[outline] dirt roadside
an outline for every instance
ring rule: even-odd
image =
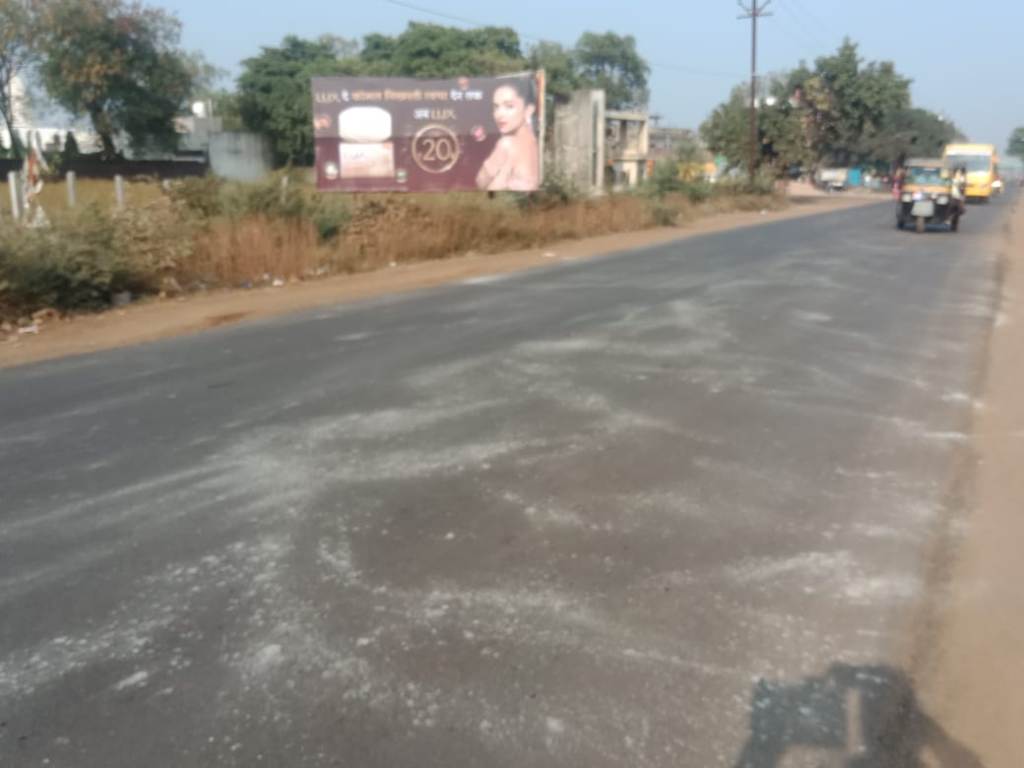
[[[1024,434],[1024,340],[1024,200],[1017,199],[1010,230],[1003,239],[1003,294],[990,345],[988,364],[979,410],[974,420],[973,448],[976,462],[966,500],[971,511],[936,619],[934,636],[929,638],[932,660],[921,686],[922,698],[944,730],[976,754],[984,768],[1018,768],[1024,764],[1024,556]]]
[[[400,293],[486,275],[502,274],[544,266],[553,262],[580,259],[722,231],[876,203],[884,199],[878,195],[808,196],[795,197],[791,206],[781,211],[724,214],[702,219],[680,228],[664,228],[553,243],[541,248],[496,254],[454,257],[444,260],[402,265],[392,269],[287,285],[283,287],[213,292],[175,300],[150,300],[121,309],[44,324],[39,335],[16,335],[6,342],[0,341],[0,368],[152,341],[234,323],[275,316],[319,306]]]

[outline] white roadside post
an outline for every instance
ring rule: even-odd
[[[124,184],[123,176],[119,174],[114,176],[114,180],[116,203],[117,210],[123,210],[125,201]]]
[[[75,186],[76,182],[76,175],[74,171],[68,171],[66,175],[67,199],[69,208],[74,208],[76,205],[76,190]]]
[[[12,219],[16,222],[20,220],[20,207],[19,180],[17,172],[9,170],[7,178],[10,195]]]

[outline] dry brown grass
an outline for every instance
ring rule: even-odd
[[[179,278],[190,283],[197,281],[208,284],[237,286],[277,278],[303,278],[315,276],[328,260],[331,250],[320,244],[314,226],[306,220],[273,219],[262,216],[253,216],[240,219],[222,218],[215,220],[197,233],[192,254],[177,267]]]
[[[761,196],[722,196],[695,205],[683,196],[667,197],[655,203],[641,196],[617,195],[554,206],[519,207],[509,200],[490,200],[477,196],[421,196],[375,195],[357,201],[353,219],[345,234],[332,243],[321,243],[309,221],[255,216],[215,219],[197,233],[192,256],[179,265],[179,278],[186,284],[198,281],[205,284],[239,286],[275,279],[304,279],[322,274],[363,272],[402,263],[440,259],[470,253],[490,253],[543,246],[555,241],[639,230],[665,224],[667,218],[678,225],[713,213],[776,207],[781,202]]]
[[[477,197],[455,204],[442,198],[395,201],[370,201],[357,210],[354,221],[343,240],[343,268],[358,271],[377,268],[390,264],[437,259],[473,252],[486,253],[541,246],[555,241],[639,230],[671,222],[681,224],[708,214],[733,210],[753,210],[781,205],[780,201],[759,196],[726,196],[695,205],[683,196],[669,197],[657,202],[635,195],[617,195],[547,207],[520,207]]]
[[[65,191],[61,183],[46,186],[42,204],[51,214],[54,229],[10,238],[0,252],[0,278],[17,273],[5,300],[8,306],[31,312],[37,305],[70,308],[95,304],[113,290],[101,263],[112,260],[120,274],[130,274],[132,290],[144,292],[170,287],[171,276],[183,287],[234,287],[378,269],[392,264],[441,259],[471,253],[483,254],[544,246],[557,241],[639,230],[656,226],[677,225],[714,213],[782,206],[782,198],[722,191],[699,204],[680,194],[657,197],[626,194],[557,203],[542,196],[531,201],[504,195],[491,199],[479,194],[431,195],[367,195],[325,200],[305,188],[288,205],[280,204],[272,180],[268,188],[234,186],[226,192],[253,198],[243,206],[225,207],[210,214],[164,195],[158,183],[128,184],[126,211],[107,216],[113,205],[113,183],[88,180],[79,183],[79,208],[74,214],[57,205]],[[79,284],[83,268],[98,281],[90,295],[53,295],[38,286]],[[82,232],[99,238],[90,221],[102,223],[109,237],[84,256],[74,243]],[[342,232],[327,243],[322,240],[325,210]]]

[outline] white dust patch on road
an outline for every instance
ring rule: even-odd
[[[250,545],[236,544],[215,555],[209,555],[194,563],[182,563],[170,565],[141,583],[136,596],[116,607],[104,624],[44,640],[0,658],[0,700],[16,696],[27,696],[71,674],[96,665],[129,662],[144,663],[151,678],[158,673],[187,667],[189,662],[175,654],[160,661],[155,644],[210,588],[221,589],[240,583],[250,583],[259,579],[267,564],[268,543],[263,541]],[[180,642],[198,638],[197,631],[176,634],[176,640]]]
[[[148,683],[149,679],[149,671],[141,670],[119,681],[114,686],[114,691],[122,691],[128,689],[142,687]]]
[[[486,275],[464,279],[460,284],[468,286],[493,285],[504,281],[508,279],[509,275],[499,274],[495,275]]]
[[[515,507],[531,524],[541,528],[549,527],[571,529],[581,529],[590,527],[586,519],[580,514],[564,507],[552,499],[528,499],[522,493],[509,490],[501,493],[501,500]]]
[[[876,574],[875,568],[861,562],[848,551],[823,552],[817,551],[800,553],[781,558],[755,558],[724,567],[725,576],[735,583],[760,590],[783,589],[812,595],[816,594],[843,599],[853,604],[870,605],[909,601],[919,593],[921,584],[913,574],[904,573]]]
[[[85,518],[82,529],[87,529],[103,525],[107,520],[116,519],[121,515],[130,516],[140,511],[154,500],[176,495],[184,496],[192,493],[196,483],[217,473],[217,468],[197,467],[185,470],[159,475],[151,479],[134,483],[109,491],[97,494],[83,500],[70,502],[19,520],[0,525],[0,542],[16,542],[21,538],[35,535],[40,528],[49,528],[57,524],[61,531],[78,530],[79,520]]]
[[[802,310],[796,310],[792,312],[794,319],[802,322],[817,325],[828,323],[832,321],[832,316],[818,312]]]
[[[968,405],[973,403],[974,399],[968,394],[964,392],[949,392],[944,394],[941,399],[943,403],[959,405]]]
[[[317,557],[320,563],[325,566],[333,579],[340,585],[356,585],[362,580],[362,574],[359,568],[355,565],[349,540],[342,528],[336,538],[330,541],[325,539],[319,542],[317,548]]]
[[[536,340],[519,344],[512,352],[512,357],[520,356],[528,360],[553,360],[571,370],[572,361],[563,359],[569,355],[602,355],[609,367],[631,368],[642,364],[671,362],[682,366],[699,361],[736,339],[728,328],[721,313],[713,305],[687,300],[674,300],[651,306],[625,308],[618,318],[605,324],[600,332],[593,332],[583,336]]]
[[[864,523],[854,524],[852,530],[856,533],[869,539],[886,540],[898,540],[908,538],[908,533],[891,525]]]
[[[371,332],[354,332],[352,333],[344,334],[334,337],[334,341],[344,344],[364,341],[378,334]],[[330,316],[317,319],[333,320],[334,318]]]
[[[800,553],[786,558],[756,558],[726,567],[726,572],[730,578],[740,584],[759,585],[787,576],[796,576],[809,582],[814,581],[819,582],[824,579],[833,577],[837,572],[845,573],[850,569],[852,561],[850,553],[843,551],[831,553],[819,552]]]

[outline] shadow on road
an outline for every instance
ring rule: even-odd
[[[791,684],[761,680],[755,684],[751,699],[750,736],[734,768],[778,768],[796,764],[787,761],[793,757],[812,757],[817,761],[809,764],[858,768],[984,768],[976,755],[950,737],[938,724],[919,708],[911,681],[899,670],[885,666],[853,666],[834,663],[824,675]]]

